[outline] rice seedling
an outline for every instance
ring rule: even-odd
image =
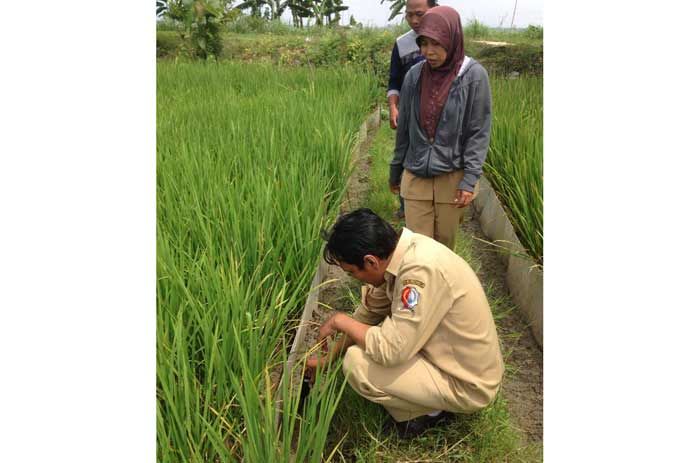
[[[172,63],[159,62],[157,72],[157,330],[157,429],[159,462],[252,461],[322,461],[327,430],[342,387],[335,369],[316,382],[303,416],[297,419],[298,391],[291,387],[290,375],[282,371],[296,318],[300,316],[322,245],[318,232],[333,221],[346,184],[355,132],[372,105],[372,76],[345,69],[303,70],[260,65]],[[275,427],[275,386],[282,387],[282,426]]]
[[[530,77],[523,77],[516,79],[508,79],[498,78],[492,79],[493,119],[490,147],[484,169],[506,209],[520,241],[536,262],[543,265],[543,155],[542,78]]]

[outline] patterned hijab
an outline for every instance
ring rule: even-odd
[[[463,32],[458,12],[449,6],[437,6],[428,10],[422,18],[417,33],[418,39],[422,36],[433,39],[447,50],[447,56],[445,62],[438,68],[432,69],[428,62],[423,65],[421,74],[420,117],[420,124],[429,138],[434,138],[439,118],[446,101],[452,83],[459,71],[464,59]]]

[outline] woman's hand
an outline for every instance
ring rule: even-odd
[[[397,128],[398,114],[398,108],[395,106],[390,106],[390,119],[389,117],[390,122],[390,126],[393,130]]]
[[[472,200],[475,193],[464,190],[456,190],[456,195],[454,201],[455,206],[458,208],[463,208],[469,204]]]
[[[400,194],[400,184],[394,185],[393,186],[390,182],[389,184],[390,190],[393,194]]]

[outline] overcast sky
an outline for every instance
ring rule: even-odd
[[[505,27],[510,27],[516,0],[438,0],[438,4],[451,6],[459,12],[464,26],[474,17],[487,25],[495,27],[501,24]],[[399,15],[389,23],[388,18],[390,14],[390,0],[380,4],[380,0],[345,0],[344,4],[350,8],[341,14],[341,24],[348,24],[351,14],[358,21],[365,25],[382,26],[399,23],[403,18]],[[517,0],[517,6],[514,25],[518,27],[525,27],[530,24],[537,25],[543,25],[543,6],[544,0]],[[283,16],[284,21],[289,21],[291,17],[288,11]]]

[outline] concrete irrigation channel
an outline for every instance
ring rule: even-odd
[[[509,220],[504,208],[489,181],[483,175],[480,181],[480,190],[474,201],[475,210],[478,215],[481,228],[485,235],[496,245],[500,246],[503,252],[498,253],[506,267],[506,281],[513,301],[528,322],[533,335],[540,347],[543,347],[543,270],[527,253],[517,237],[513,226]]]

